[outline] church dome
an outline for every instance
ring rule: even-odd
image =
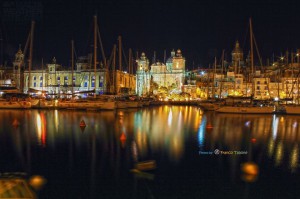
[[[232,52],[233,53],[242,53],[242,49],[241,49],[238,41],[237,42],[236,40],[235,47]]]
[[[182,50],[178,49],[176,55],[177,56],[181,56],[181,51]]]

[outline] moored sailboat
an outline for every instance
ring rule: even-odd
[[[215,110],[216,112],[221,113],[241,113],[258,114],[270,114],[274,113],[275,110],[274,107],[270,106],[224,106]]]
[[[247,98],[243,99],[244,97],[240,97],[240,102],[244,101],[248,103],[241,103],[237,105],[233,104],[229,106],[223,106],[215,110],[216,112],[221,113],[240,113],[247,114],[245,113],[262,114],[269,114],[276,113],[277,111],[276,107],[272,105],[264,105],[262,104],[256,105],[253,103],[253,99],[252,97],[250,98],[246,97]],[[251,19],[249,20],[250,30],[250,43],[251,51],[250,49],[251,67],[251,78],[250,78],[253,84],[254,71],[253,50],[253,40],[254,36],[253,36]],[[252,85],[252,94],[251,96],[253,96],[254,89]]]
[[[300,115],[300,106],[298,105],[287,105],[283,106],[285,110],[286,115],[287,114]]]
[[[222,102],[212,101],[202,101],[204,102],[199,102],[198,105],[199,106],[204,110],[207,111],[214,111],[221,107],[222,106]]]
[[[113,110],[117,107],[115,101],[104,100],[96,99],[88,99],[86,100],[62,100],[58,101],[57,106],[57,108],[64,109],[84,109],[105,110]]]
[[[1,99],[0,102],[0,109],[26,109],[31,108],[31,103],[27,100],[11,100]]]

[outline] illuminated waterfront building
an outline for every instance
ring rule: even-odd
[[[149,65],[149,61],[145,54],[146,53],[142,53],[140,59],[137,60],[136,80],[136,92],[138,96],[149,94],[150,84],[150,74]]]
[[[48,94],[62,96],[60,95],[67,96],[73,93],[72,92],[76,93],[78,92],[95,90],[94,92],[97,94],[103,94],[106,90],[106,85],[105,80],[106,74],[106,70],[102,68],[97,68],[96,70],[91,68],[88,61],[85,57],[81,57],[77,63],[75,69],[67,70],[63,69],[61,65],[56,63],[56,59],[53,57],[52,63],[47,65],[46,69],[40,70],[34,70],[29,73],[29,71],[24,71],[24,92],[30,91],[30,89],[35,90],[41,91],[43,90],[48,92]],[[32,80],[28,81],[30,77]]]
[[[20,47],[20,45],[18,51],[15,55],[15,59],[13,63],[13,77],[15,84],[16,87],[20,89],[21,92],[23,87],[24,87],[23,80],[22,82],[23,76],[22,72],[24,69],[24,55]]]
[[[70,98],[72,93],[89,93],[91,94],[96,93],[97,95],[107,93],[112,93],[117,94],[124,93],[129,94],[135,92],[135,75],[122,71],[117,70],[108,72],[101,63],[100,63],[95,70],[91,65],[92,61],[92,55],[79,57],[77,61],[74,69],[70,68],[65,69],[60,63],[59,65],[54,57],[51,64],[46,64],[45,69],[43,66],[39,69],[31,70],[24,70],[24,55],[20,48],[15,57],[13,64],[13,71],[9,73],[12,77],[11,78],[15,83],[17,88],[24,93],[41,92],[45,92],[53,96]],[[109,78],[109,76],[113,76],[113,78]]]
[[[181,50],[177,49],[176,55],[174,49],[171,53],[171,57],[167,59],[166,64],[159,62],[154,62],[149,69],[149,61],[146,57],[144,52],[141,56],[137,61],[138,64],[137,69],[137,78],[136,87],[138,96],[153,94],[151,93],[156,94],[159,88],[163,87],[169,90],[173,90],[173,91],[178,93],[182,91],[182,86],[184,85],[185,75],[185,59],[182,55]]]
[[[113,73],[114,75],[115,87],[115,91],[111,93],[118,94],[135,94],[136,82],[136,76],[125,71],[117,70]]]
[[[100,94],[110,93],[111,94],[136,94],[140,96],[154,95],[159,94],[163,91],[167,94],[177,94],[183,92],[189,93],[195,98],[206,98],[218,97],[225,98],[229,96],[253,96],[254,99],[273,99],[277,98],[282,99],[293,98],[292,103],[298,103],[300,98],[299,89],[299,63],[290,63],[282,61],[275,62],[270,66],[266,66],[264,70],[256,70],[250,79],[250,71],[247,62],[242,60],[244,56],[241,48],[236,41],[232,56],[232,61],[229,65],[224,64],[222,67],[217,65],[215,69],[201,69],[185,72],[185,59],[182,55],[181,50],[172,51],[170,56],[165,63],[154,61],[151,65],[144,52],[136,62],[137,66],[136,75],[132,73],[132,69],[128,72],[114,69],[109,71],[100,63],[95,70],[92,66],[92,55],[85,57],[79,57],[74,68],[66,68],[56,62],[55,57],[51,63],[30,71],[25,66],[24,55],[20,47],[16,54],[12,69],[8,69],[0,68],[1,84],[14,85],[23,93],[43,91],[58,97],[70,97],[72,93],[85,92]],[[292,58],[300,59],[296,55]]]

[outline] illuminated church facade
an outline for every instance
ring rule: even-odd
[[[171,91],[175,92],[180,93],[184,84],[185,74],[185,58],[183,57],[180,48],[175,52],[173,49],[171,52],[171,56],[167,59],[166,63],[155,62],[149,67],[149,61],[145,54],[146,53],[142,53],[140,58],[137,60],[136,83],[136,93],[140,96],[144,96],[153,94],[157,94],[159,88],[165,88]]]

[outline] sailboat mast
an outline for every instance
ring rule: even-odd
[[[214,100],[215,96],[215,78],[216,70],[217,60],[215,56],[214,67],[213,75],[212,88],[212,95],[213,95],[212,97]]]
[[[118,36],[119,51],[119,69],[121,72],[122,68],[122,45],[121,36]]]
[[[129,69],[128,70],[129,74],[130,74],[134,73],[132,71],[132,50],[130,47],[129,52],[129,61],[128,59],[129,63],[128,61]]]
[[[116,73],[116,69],[115,71],[116,65],[116,45],[114,45],[113,48],[113,65],[112,63],[113,68],[112,73],[113,71],[113,76],[112,76],[113,78],[113,82],[112,80],[113,84],[113,93],[116,94],[116,79],[115,81]]]
[[[220,92],[219,97],[220,98],[222,98],[222,88],[223,84],[224,70],[224,56],[225,50],[223,49],[222,53],[222,57],[221,60],[222,58],[221,63],[222,71],[221,76],[222,74],[221,79],[220,90],[219,94]]]
[[[29,91],[31,84],[31,74],[32,62],[33,44],[34,28],[35,23],[33,20],[31,23],[30,39],[30,48],[29,63],[29,71],[28,86],[28,91]]]
[[[297,86],[297,97],[296,104],[299,105],[299,73],[300,75],[299,70],[299,55],[300,57],[299,53],[299,49],[298,48],[296,52],[297,62],[297,66],[296,64],[298,71],[298,73],[296,77],[295,75]]]
[[[1,28],[0,31],[0,36],[1,48],[1,52],[0,52],[1,54],[0,61],[1,59],[0,66],[4,66],[4,62],[3,58],[4,60],[3,51],[3,36]]]
[[[250,50],[251,62],[251,73],[253,77],[254,74],[254,64],[253,49],[253,37],[252,26],[252,22],[250,17],[249,21],[250,25],[250,48],[251,52]]]
[[[129,88],[131,89],[132,84],[131,86],[132,82],[131,84],[131,74],[133,73],[132,70],[132,51],[130,47],[129,49],[129,60],[127,61],[129,61],[128,65],[130,66],[128,66],[129,70],[128,68],[129,78]]]
[[[42,95],[44,91],[44,82],[45,84],[44,75],[44,70],[43,57],[42,60]]]
[[[97,29],[97,17],[95,14],[94,19],[94,90],[95,88],[94,94],[94,98],[96,98],[96,72],[97,56],[97,32],[98,34]]]
[[[72,73],[71,77],[72,91],[72,97],[73,99],[74,89],[74,84],[73,80],[74,76],[74,40],[71,40],[71,61]]]
[[[106,68],[107,62],[105,54],[103,45],[99,29],[99,27],[97,24],[97,31],[100,44],[101,52],[102,54],[104,67]]]

